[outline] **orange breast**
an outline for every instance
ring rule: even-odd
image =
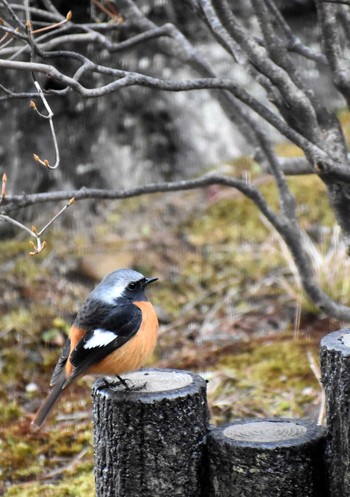
[[[85,334],[85,330],[79,328],[72,325],[72,326],[69,333],[70,343],[70,355],[75,348],[78,343],[84,335]],[[66,377],[68,378],[71,374],[73,369],[73,365],[71,364],[70,360],[68,360],[65,367],[66,373]]]
[[[135,305],[141,309],[143,319],[139,330],[128,342],[105,358],[98,364],[90,368],[88,373],[118,375],[126,372],[135,370],[141,367],[152,353],[156,344],[158,329],[158,320],[154,308],[150,302],[134,302]]]

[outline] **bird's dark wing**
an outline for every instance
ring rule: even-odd
[[[61,373],[63,370],[66,364],[67,360],[69,356],[70,349],[70,345],[71,343],[69,338],[67,338],[63,349],[60,357],[53,371],[50,383],[50,387],[51,387],[55,386],[58,381],[61,377]]]
[[[99,362],[115,350],[122,346],[136,334],[140,327],[142,320],[142,311],[137,307],[131,303],[116,307],[109,313],[106,319],[102,321],[100,327],[89,330],[79,342],[71,354],[70,361],[73,366],[73,373],[69,378],[69,382],[82,374],[89,368]]]

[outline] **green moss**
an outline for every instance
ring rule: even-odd
[[[195,285],[207,289],[222,285],[227,281],[232,282],[230,289],[237,283],[237,292],[245,286],[260,280],[264,281],[270,275],[279,274],[280,287],[266,288],[271,293],[279,294],[289,292],[291,298],[296,299],[305,311],[316,312],[315,307],[300,287],[294,276],[295,267],[290,254],[279,234],[268,224],[262,221],[262,217],[255,205],[249,200],[233,190],[231,196],[227,195],[228,189],[222,189],[222,197],[218,196],[217,201],[205,209],[204,213],[187,223],[183,228],[189,242],[194,249],[184,257],[181,266],[181,274]],[[335,253],[334,261],[342,261],[340,270],[340,264],[332,263],[332,267],[339,267],[338,277],[329,279],[329,241],[334,238],[332,232],[335,221],[334,216],[329,206],[325,185],[315,176],[288,178],[288,184],[297,201],[297,210],[301,226],[310,234],[310,247],[320,251],[320,261],[324,256],[324,264],[320,265],[319,281],[334,298],[347,302],[349,297],[350,266],[349,277],[344,278],[345,257],[341,258],[339,251]],[[267,177],[267,181],[259,187],[270,205],[278,211],[278,199],[276,189],[271,178]],[[322,245],[313,240],[314,227],[323,225]]]
[[[21,307],[21,308],[11,311],[4,315],[0,319],[1,327],[8,330],[12,330],[16,333],[20,332],[29,331],[36,327],[33,321],[33,314],[31,310],[25,307]]]
[[[8,262],[9,258],[9,254],[11,254],[11,257],[14,258],[21,255],[26,252],[27,254],[30,250],[30,246],[27,240],[19,240],[15,238],[11,238],[11,239],[0,242],[0,263]]]
[[[39,457],[37,444],[28,438],[26,441],[22,440],[18,437],[19,434],[17,430],[13,430],[12,436],[8,434],[3,438],[0,456],[1,477],[3,481],[8,481],[25,478],[26,479],[35,476],[44,470],[44,463],[45,459]]]
[[[87,446],[92,446],[92,431],[90,423],[88,425],[86,423],[72,423],[72,425],[64,430],[58,429],[52,430],[50,438],[51,443],[55,449],[55,455],[58,457],[69,457],[82,451]],[[77,407],[75,404],[75,410]]]
[[[342,109],[336,114],[339,119],[342,127],[346,142],[349,144],[350,142],[350,113],[348,109]]]
[[[288,179],[288,184],[297,201],[297,211],[300,222],[303,228],[307,231],[317,225],[333,227],[336,221],[332,210],[330,207],[326,188],[323,182],[315,175],[310,175],[291,178]]]
[[[169,286],[162,285],[162,288],[159,288],[152,298],[153,305],[160,305],[165,312],[167,314],[171,316],[175,317],[178,312],[182,302],[178,300],[178,298],[174,299],[174,288],[170,288]],[[183,301],[186,299],[182,299]]]
[[[223,198],[207,208],[203,215],[193,220],[187,227],[187,232],[190,242],[196,246],[202,246],[206,244],[217,244],[231,242],[251,241],[255,243],[264,241],[271,230],[261,220],[261,215],[257,207],[248,199],[242,195],[232,190],[232,198]],[[315,176],[302,176],[288,179],[288,185],[296,197],[298,206],[298,213],[302,224],[306,229],[317,222],[330,226],[334,225],[334,217],[330,208],[324,184]],[[278,210],[278,198],[276,188],[271,178],[259,188],[268,203]]]
[[[312,378],[312,373],[308,364],[305,352],[304,343],[301,341],[291,339],[286,341],[275,343],[268,343],[256,348],[248,353],[240,355],[240,362],[241,373],[243,373],[244,369],[249,368],[249,378],[246,380],[250,383],[260,382],[268,385],[272,388],[278,387],[283,384],[293,382],[300,386],[301,379],[308,379]],[[227,366],[230,362],[230,359],[228,358],[222,363]],[[239,375],[247,378],[247,376],[241,374]]]
[[[303,412],[303,406],[318,399],[320,388],[317,380],[311,370],[307,357],[307,351],[312,351],[318,355],[318,344],[307,340],[296,340],[287,336],[274,342],[256,343],[249,344],[247,352],[229,355],[218,364],[215,369],[224,373],[220,383],[215,389],[211,390],[210,381],[208,388],[210,402],[213,410],[214,420],[227,421],[248,415],[247,408],[251,415],[268,417],[275,416],[301,416]]]
[[[91,424],[88,419],[84,422],[67,424],[66,428],[58,427],[56,429],[51,418],[52,426],[50,432],[29,432],[22,427],[22,419],[18,419],[16,423],[11,425],[3,432],[0,450],[0,459],[1,477],[5,481],[27,480],[37,475],[42,477],[48,474],[61,462],[67,461],[67,466],[73,474],[76,469],[76,464],[70,465],[68,461],[73,461],[76,455],[84,451],[84,460],[79,461],[80,471],[91,470],[93,457]],[[79,408],[77,401],[74,406],[75,411]]]
[[[238,195],[239,198],[227,199],[222,200],[209,207],[202,216],[194,220],[188,230],[189,241],[196,246],[201,246],[207,244],[215,244],[226,243],[229,241],[238,241],[242,240],[242,236],[247,239],[262,240],[267,234],[268,230],[259,220],[259,213],[252,203],[247,199],[242,196]]]
[[[281,142],[283,143],[276,144],[275,147],[275,151],[278,156],[285,157],[304,157],[304,154],[302,150],[298,147],[290,142]]]
[[[6,402],[0,401],[0,425],[2,425],[6,423],[17,421],[23,414],[23,412],[21,408],[17,403],[18,402],[14,401]]]
[[[40,497],[79,497],[83,496],[94,495],[95,491],[94,479],[91,467],[89,471],[85,469],[73,477],[65,475],[64,479],[65,480],[56,484],[38,483],[36,482],[28,484],[16,485],[10,487],[4,495],[4,497],[36,497],[40,494]]]

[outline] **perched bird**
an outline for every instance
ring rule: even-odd
[[[32,421],[32,426],[39,428],[66,387],[73,381],[84,374],[113,375],[118,376],[123,373],[135,370],[142,366],[153,351],[156,343],[158,328],[158,320],[154,308],[145,295],[145,287],[159,278],[145,278],[140,272],[129,269],[120,269],[109,274],[101,282],[88,296],[82,305],[74,321],[60,357],[53,372],[50,384],[52,388]],[[118,378],[121,382],[125,384],[125,380]]]

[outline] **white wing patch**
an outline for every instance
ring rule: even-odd
[[[83,347],[86,349],[91,349],[106,346],[116,338],[117,338],[117,335],[113,332],[107,330],[101,329],[95,329],[91,337],[84,345]]]

